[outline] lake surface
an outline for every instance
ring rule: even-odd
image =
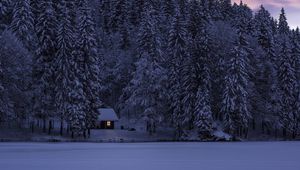
[[[3,170],[107,170],[202,170],[300,170],[300,142],[246,142],[244,143],[53,143],[0,143],[0,169]]]

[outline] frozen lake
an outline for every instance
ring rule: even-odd
[[[107,170],[202,170],[300,170],[300,142],[248,142],[244,143],[145,143],[119,144],[93,143],[59,143],[55,144],[41,143],[0,143],[0,169],[3,170]]]

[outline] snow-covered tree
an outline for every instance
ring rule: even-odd
[[[169,33],[168,40],[168,47],[167,58],[169,65],[169,74],[170,98],[172,113],[172,121],[176,129],[176,137],[179,138],[183,135],[182,132],[183,128],[189,123],[190,117],[184,115],[183,104],[182,105],[183,95],[183,90],[182,86],[183,84],[182,63],[184,63],[184,60],[188,58],[188,53],[187,49],[188,43],[188,35],[186,25],[184,18],[180,13],[178,9],[176,9],[175,15],[174,15]]]
[[[134,73],[133,72],[133,77],[129,84],[125,89],[126,93],[130,94],[130,95],[126,102],[127,105],[133,107],[141,108],[142,112],[141,114],[137,115],[137,118],[142,117],[146,120],[147,125],[147,129],[150,134],[154,132],[156,127],[155,122],[162,120],[166,102],[166,97],[164,83],[166,79],[166,73],[164,69],[160,66],[161,60],[161,44],[160,39],[158,33],[157,23],[154,10],[152,4],[146,2],[144,10],[144,16],[142,20],[138,37],[138,43],[140,54],[139,58],[135,65],[136,65],[136,69]]]
[[[250,34],[251,34],[253,29],[252,18],[253,18],[252,14],[252,10],[245,4],[241,1],[239,5],[238,5],[235,3],[232,8],[232,25],[233,25],[238,29],[249,35]]]
[[[31,56],[28,52],[23,46],[17,39],[14,34],[9,31],[4,31],[0,37],[0,63],[1,73],[0,78],[1,90],[0,104],[1,102],[0,111],[1,119],[3,122],[3,118],[10,123],[14,121],[18,123],[18,125],[22,127],[24,121],[31,116],[32,109],[31,96],[31,91],[29,90],[29,86],[31,82]]]
[[[212,117],[212,113],[210,105],[210,96],[209,92],[206,88],[202,87],[200,87],[197,93],[197,97],[195,109],[195,124],[197,127],[200,137],[203,139],[209,138],[211,136],[213,119]]]
[[[38,47],[35,53],[34,63],[33,70],[33,86],[35,90],[34,97],[34,111],[36,116],[44,120],[44,132],[46,127],[45,122],[47,118],[51,118],[55,117],[53,104],[54,98],[54,77],[53,73],[54,69],[53,63],[56,51],[56,41],[55,43],[56,35],[56,26],[57,26],[54,8],[53,7],[53,2],[51,1],[40,1],[40,12],[37,17],[37,22],[35,26],[38,40]],[[49,134],[51,131],[51,124],[49,124]]]
[[[255,105],[256,111],[252,114],[258,114],[253,116],[253,120],[258,119],[262,119],[262,121],[269,120],[274,120],[275,115],[279,112],[278,87],[278,61],[276,51],[275,36],[273,30],[273,20],[270,13],[262,6],[261,6],[259,11],[255,15],[254,19],[255,23],[254,27],[255,29],[254,34],[258,42],[258,44],[262,49],[261,57],[258,58],[258,64],[256,72],[256,77],[255,88],[257,92],[257,97],[253,100],[256,100]]]
[[[279,53],[280,65],[278,72],[279,81],[280,95],[280,109],[279,118],[281,126],[283,129],[283,135],[286,136],[286,132],[292,132],[292,127],[291,126],[293,122],[297,121],[295,116],[296,112],[293,108],[295,103],[297,99],[297,80],[295,68],[293,66],[293,59],[291,55],[291,45],[289,40],[286,36],[286,39],[282,41],[281,45],[281,49]]]
[[[61,120],[61,135],[62,133],[63,121],[66,120],[70,126],[75,123],[72,121],[77,121],[77,119],[73,119],[73,117],[78,117],[79,111],[74,112],[74,102],[70,96],[72,91],[75,90],[73,82],[76,82],[74,69],[71,69],[76,66],[75,58],[72,53],[74,46],[74,34],[73,27],[71,24],[71,18],[70,13],[65,1],[61,1],[59,4],[59,18],[60,18],[57,30],[56,43],[57,47],[57,51],[55,57],[54,65],[55,71],[54,73],[55,77],[55,104],[56,110]]]
[[[227,21],[233,19],[231,18],[233,14],[232,14],[233,12],[232,11],[231,0],[219,0],[219,4],[220,8],[219,6],[221,12],[220,12],[222,17],[222,21],[223,20]]]
[[[36,38],[34,28],[34,21],[33,16],[32,9],[30,5],[30,0],[18,0],[15,4],[15,6],[13,12],[13,19],[11,25],[11,30],[15,33],[18,38],[30,52],[33,52],[36,46]]]
[[[124,25],[124,21],[125,23],[127,22],[127,18],[128,14],[127,15],[128,9],[128,1],[120,0],[116,0],[112,1],[112,8],[110,21],[109,26],[110,24],[110,29],[114,32],[119,31],[119,29]]]
[[[11,18],[11,14],[12,2],[11,0],[2,0],[0,3],[0,31],[2,32],[7,26],[10,22]]]
[[[232,50],[232,55],[229,60],[227,64],[228,66],[225,78],[225,85],[223,93],[222,110],[221,110],[224,115],[223,120],[226,131],[232,134],[236,134],[241,135],[243,130],[248,128],[248,123],[251,116],[249,109],[249,96],[248,92],[249,84],[249,59],[250,53],[248,43],[245,38],[241,32],[239,32],[239,36],[237,40],[236,39],[236,44]]]
[[[1,103],[0,110],[0,122],[4,122],[5,120],[9,120],[11,115],[12,115],[13,111],[12,110],[12,105],[11,101],[8,96],[7,91],[7,90],[4,86],[4,81],[5,75],[4,75],[2,67],[3,67],[1,60],[0,63],[0,97],[0,105]]]
[[[283,9],[282,7],[281,12],[279,19],[278,28],[278,33],[282,35],[288,35],[290,32],[290,28],[289,28],[285,12],[284,7]]]
[[[98,116],[98,110],[101,105],[102,107],[102,102],[100,98],[100,92],[102,84],[100,74],[102,61],[101,57],[98,52],[98,44],[96,31],[95,26],[95,22],[92,14],[92,10],[89,6],[87,1],[84,1],[82,7],[79,8],[77,28],[77,39],[76,50],[75,54],[77,58],[80,72],[80,80],[83,84],[83,92],[87,102],[86,111],[85,109],[86,117],[86,125],[88,130],[95,126],[96,121]]]

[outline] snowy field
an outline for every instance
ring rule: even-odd
[[[98,143],[58,143],[52,144],[44,143],[0,143],[0,169],[3,170],[107,170],[105,169],[114,170],[300,170],[300,142],[246,142],[244,143]]]

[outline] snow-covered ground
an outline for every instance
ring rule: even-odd
[[[43,143],[0,143],[0,169],[4,170],[98,170],[183,170],[187,169],[192,170],[300,170],[300,142],[246,142],[244,143],[93,143],[59,143],[55,144]]]

